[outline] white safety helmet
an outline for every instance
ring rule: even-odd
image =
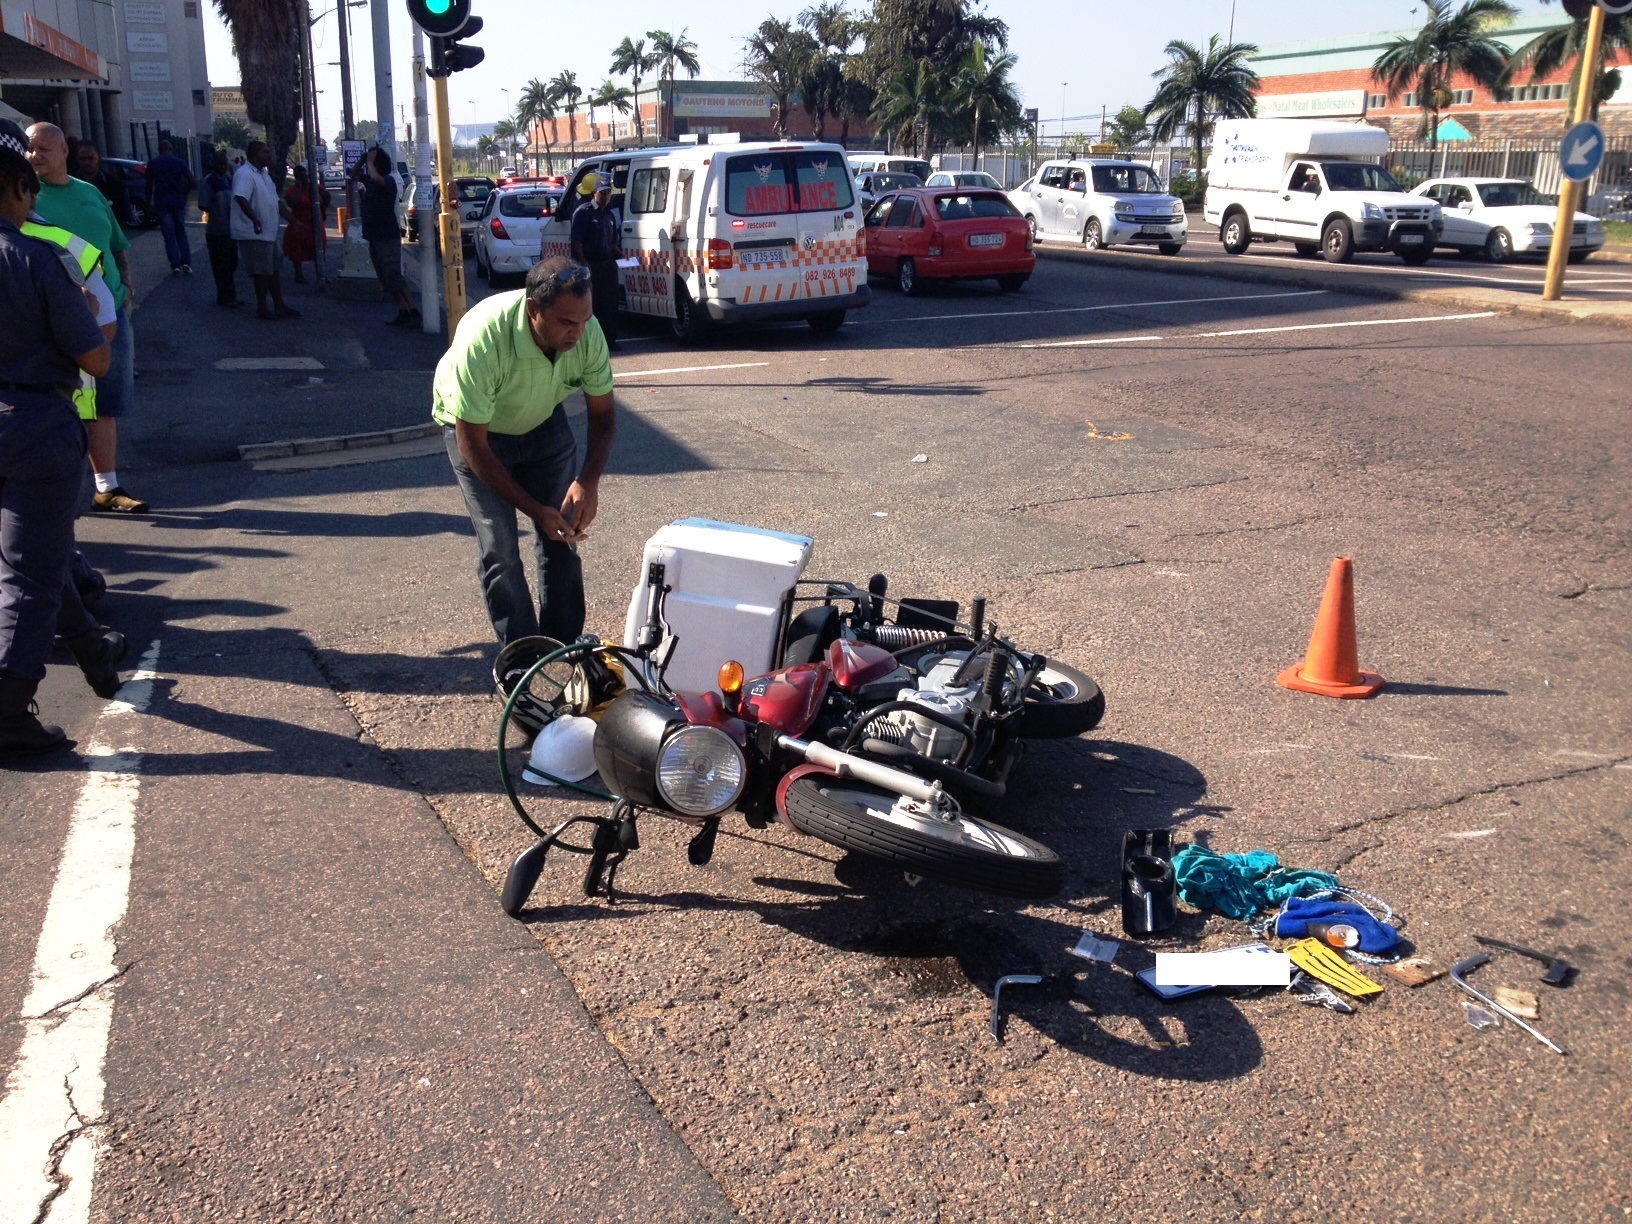
[[[593,746],[597,723],[591,718],[562,713],[551,720],[540,730],[533,744],[528,766],[523,774],[526,781],[539,785],[554,785],[552,777],[574,782],[582,781],[598,771]]]

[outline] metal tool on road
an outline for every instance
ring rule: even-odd
[[[1489,1010],[1507,1019],[1527,1032],[1556,1053],[1564,1056],[1564,1050],[1521,1018],[1472,986],[1463,976],[1491,960],[1489,953],[1478,953],[1459,962],[1452,969],[1449,976],[1460,988],[1477,999]]]
[[[1316,1004],[1341,1014],[1355,1014],[1356,1008],[1341,998],[1330,987],[1314,978],[1305,971],[1299,970],[1294,976],[1288,988],[1301,1004]]]
[[[1031,974],[1015,974],[1004,976],[998,979],[994,987],[990,1025],[990,1031],[994,1040],[1001,1044],[1003,1040],[1003,1027],[1001,1011],[1001,996],[1003,988],[1007,985],[1040,985],[1044,980],[1041,975]]]
[[[1540,981],[1551,986],[1560,987],[1566,985],[1570,976],[1574,971],[1574,967],[1561,958],[1542,953],[1525,947],[1489,937],[1474,935],[1474,940],[1484,946],[1498,948],[1516,953],[1539,962],[1546,967]]]

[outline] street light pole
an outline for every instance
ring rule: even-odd
[[[395,133],[395,108],[392,83],[389,14],[386,0],[370,0],[372,27],[372,46],[374,66],[377,122],[376,142],[391,156],[394,165],[398,160]]]
[[[336,10],[339,33],[339,63],[342,80],[342,137],[347,140],[355,139],[353,107],[351,65],[348,28],[349,22],[348,5],[343,0]]]
[[[1585,184],[1565,177],[1561,187],[1558,213],[1554,226],[1544,285],[1543,301],[1557,301],[1561,296],[1566,263],[1571,244],[1577,200],[1585,188]],[[1580,74],[1577,82],[1572,126],[1586,121],[1589,116],[1598,76],[1598,64],[1606,10],[1595,4],[1590,13],[1585,41],[1580,60]],[[1560,167],[1562,173],[1563,157],[1561,148]]]
[[[1066,131],[1066,90],[1069,82],[1062,82],[1062,111],[1060,141],[1060,155],[1064,156],[1064,150]]]

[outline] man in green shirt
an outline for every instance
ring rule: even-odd
[[[99,511],[146,513],[149,504],[126,493],[120,486],[117,470],[117,419],[133,410],[135,397],[134,349],[130,315],[133,297],[127,253],[130,243],[119,224],[108,200],[94,185],[69,176],[67,140],[59,127],[44,122],[30,126],[28,158],[42,183],[35,211],[50,224],[61,227],[112,257],[112,264],[104,263],[104,276],[117,308],[116,332],[112,342],[112,363],[106,376],[97,379],[97,417],[86,423],[91,467],[97,484],[92,507]]]
[[[540,633],[566,643],[584,630],[585,600],[581,563],[575,549],[597,513],[599,484],[616,432],[612,374],[606,341],[593,316],[590,270],[567,258],[539,262],[528,274],[525,289],[487,297],[465,315],[433,379],[433,418],[444,426],[447,450],[476,532],[480,555],[479,576],[488,613],[501,645]],[[517,511],[534,523],[540,597],[535,608],[519,552]],[[575,390],[582,390],[588,409],[587,454],[579,468],[575,440],[560,404]]]

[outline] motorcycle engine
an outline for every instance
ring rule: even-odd
[[[879,719],[871,728],[872,735],[901,745],[934,760],[951,762],[966,742],[964,737],[931,714],[962,724],[968,724],[971,704],[979,689],[979,679],[963,686],[953,683],[966,657],[962,652],[941,656],[921,677],[916,687],[899,689],[895,699],[927,712],[921,715],[914,710],[898,709]]]

